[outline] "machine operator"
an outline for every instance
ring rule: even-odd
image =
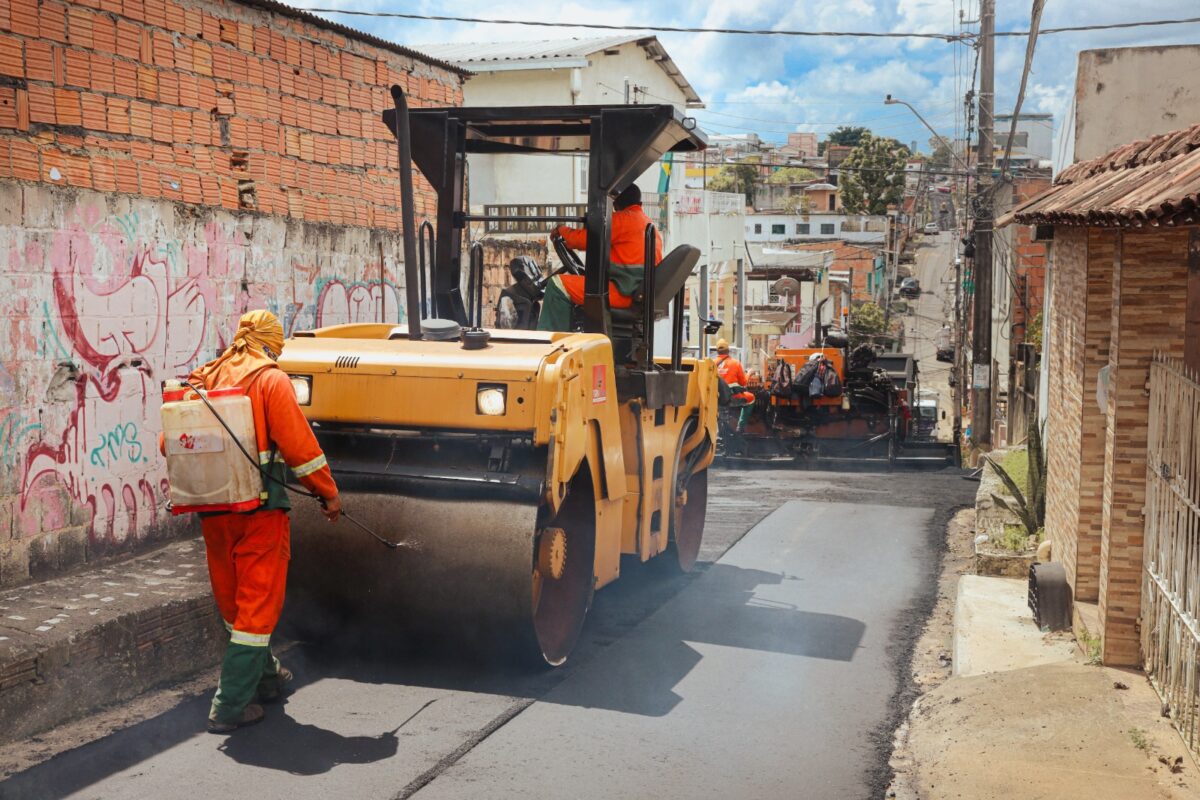
[[[755,397],[753,393],[745,390],[748,384],[747,376],[743,367],[738,360],[730,356],[730,347],[728,341],[720,338],[716,344],[717,354],[715,361],[718,374],[725,383],[734,389],[733,400],[744,404],[741,409],[737,430],[741,431],[749,420],[754,406]]]
[[[208,731],[225,734],[264,719],[262,703],[277,700],[293,675],[271,652],[269,643],[283,606],[290,549],[289,500],[283,485],[265,479],[261,505],[252,512],[203,514],[201,520],[213,592],[230,637],[224,657],[217,691],[211,706]],[[325,457],[299,406],[288,376],[274,363],[283,347],[283,329],[278,319],[270,311],[258,310],[242,316],[232,344],[221,356],[191,372],[188,383],[208,389],[241,386],[251,401],[259,463],[279,481],[285,480],[287,466],[305,487],[321,499],[325,516],[332,522],[341,515],[340,497]]]
[[[609,303],[611,308],[625,309],[631,307],[633,297],[641,285],[644,273],[645,227],[652,222],[642,209],[640,188],[631,184],[613,200],[614,211],[611,222]],[[538,330],[557,331],[569,331],[572,306],[582,305],[584,300],[584,276],[563,274],[555,277],[547,286],[538,323]],[[584,251],[587,244],[587,229],[559,226],[555,231],[571,249]],[[655,263],[662,258],[662,237],[656,230]]]

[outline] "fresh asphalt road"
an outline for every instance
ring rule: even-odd
[[[952,508],[968,502],[973,486],[950,470],[933,473],[856,474],[791,471],[716,472],[703,565],[692,575],[673,579],[650,567],[634,568],[598,596],[581,644],[567,669],[531,675],[442,654],[371,656],[372,648],[294,648],[286,657],[297,673],[297,687],[284,706],[270,708],[266,722],[226,738],[202,732],[208,696],[194,697],[134,726],[80,746],[0,783],[0,798],[199,798],[241,796],[272,798],[579,798],[586,797],[853,798],[878,796],[885,780],[889,735],[909,700],[907,673],[912,644],[932,603],[943,527]]]

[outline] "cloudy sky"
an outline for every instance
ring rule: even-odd
[[[928,134],[905,108],[881,104],[888,92],[913,103],[940,133],[948,136],[962,126],[962,97],[968,87],[976,52],[968,45],[933,40],[771,37],[712,34],[659,33],[661,41],[708,106],[695,114],[709,133],[757,132],[765,138],[783,140],[789,130],[810,130],[825,134],[842,124],[857,124],[927,149]],[[565,0],[292,0],[298,6],[526,20],[674,26],[958,33],[960,16],[971,24],[978,18],[978,0],[723,0],[648,3],[629,0]],[[1057,122],[1067,110],[1078,51],[1091,48],[1200,42],[1200,24],[1047,35],[1039,39],[1024,110],[1055,113]],[[612,32],[572,28],[558,30],[520,26],[416,21],[327,15],[332,19],[411,47],[430,42],[463,42],[603,36]],[[1200,16],[1198,0],[1140,0],[1136,4],[1099,0],[1047,0],[1042,28]],[[999,38],[996,59],[997,114],[1012,112],[1026,47],[1024,37]],[[1028,29],[1030,0],[997,0],[997,31]],[[1146,76],[1146,80],[1191,79],[1196,76]]]

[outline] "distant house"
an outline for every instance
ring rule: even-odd
[[[801,182],[780,184],[767,182],[756,187],[754,201],[756,210],[760,212],[775,213],[834,212],[840,210],[840,194],[837,187],[823,180],[810,180]]]
[[[684,116],[688,109],[703,107],[699,96],[655,36],[622,35],[605,37],[506,42],[484,42],[417,45],[414,49],[474,73],[464,86],[464,103],[469,106],[560,106],[602,104],[671,104]],[[472,205],[525,203],[576,203],[586,201],[587,157],[546,156],[539,158],[505,155],[475,155],[470,158],[470,198]],[[656,165],[637,181],[644,191],[657,191],[659,170]]]
[[[805,214],[772,214],[756,213],[745,217],[745,237],[748,242],[759,243],[780,243],[813,240],[842,240],[867,245],[884,246],[887,230],[887,217],[879,215],[852,215],[837,213],[814,212]]]

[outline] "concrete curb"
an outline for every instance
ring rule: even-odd
[[[0,744],[15,741],[84,715],[106,705],[124,701],[155,686],[179,680],[217,663],[228,638],[211,597],[202,542],[195,539],[168,545],[150,553],[69,576],[0,592]]]

